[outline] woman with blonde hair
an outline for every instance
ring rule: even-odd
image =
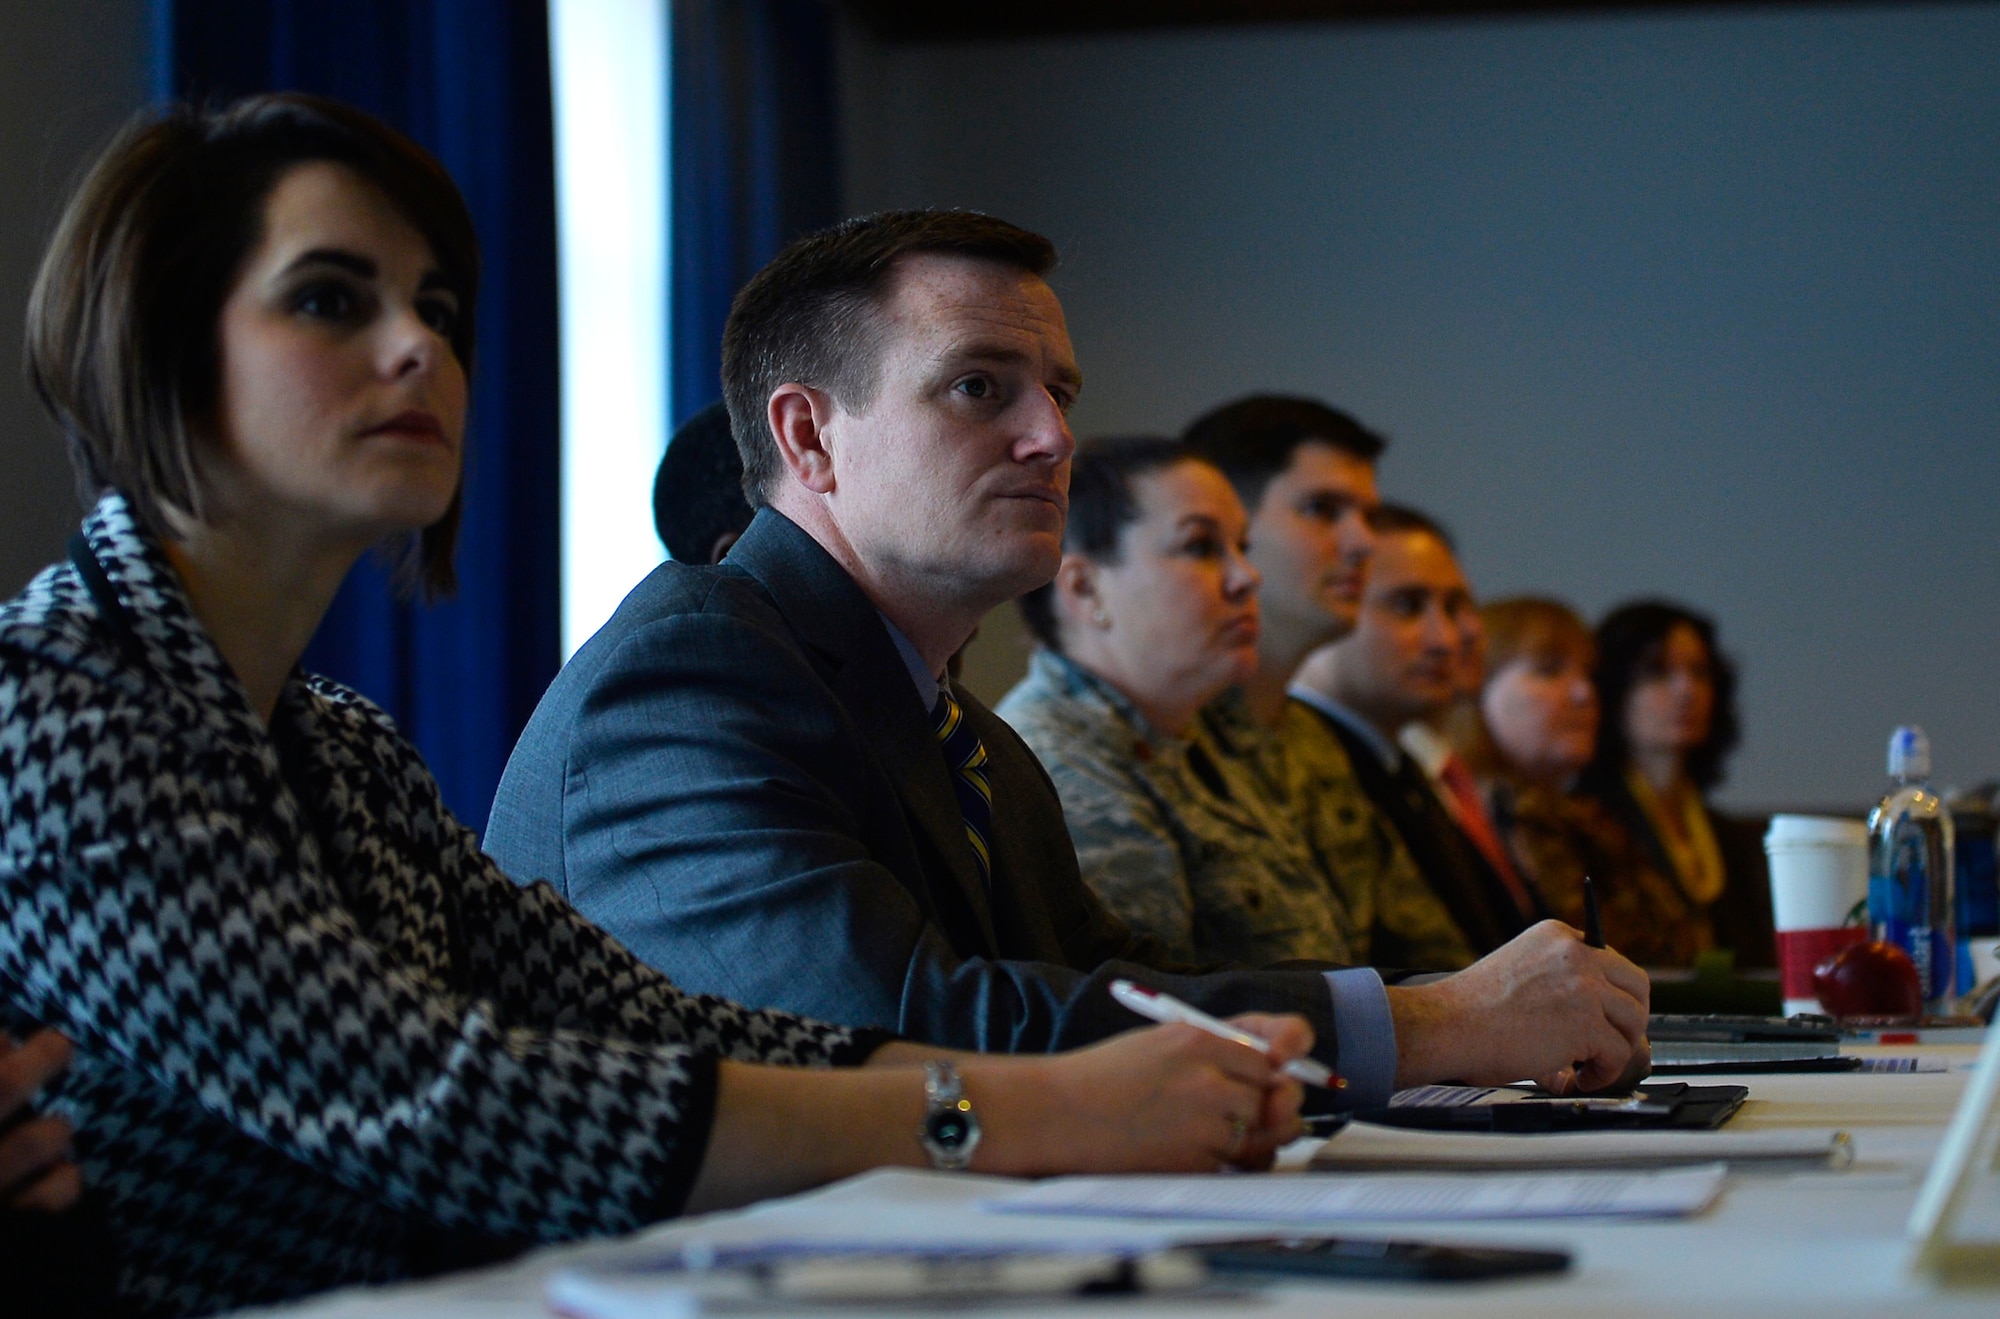
[[[1593,675],[1597,649],[1590,628],[1567,606],[1547,598],[1517,597],[1489,603],[1479,612],[1487,639],[1486,677],[1475,701],[1458,710],[1450,733],[1462,756],[1482,784],[1492,815],[1517,865],[1533,880],[1559,918],[1579,927],[1584,923],[1583,878],[1590,875],[1599,895],[1607,943],[1641,965],[1680,965],[1693,957],[1677,932],[1656,920],[1662,878],[1646,864],[1626,829],[1595,802],[1574,793],[1576,781],[1595,753],[1601,718]]]

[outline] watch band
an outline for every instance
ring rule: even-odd
[[[935,1169],[956,1171],[968,1168],[982,1135],[980,1124],[954,1065],[950,1061],[933,1060],[924,1062],[926,1111],[918,1135]]]

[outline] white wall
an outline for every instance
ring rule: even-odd
[[[1973,6],[1307,26],[1019,42],[883,46],[850,35],[843,64],[849,209],[921,204],[978,206],[1051,234],[1066,256],[1057,280],[1087,379],[1079,431],[1176,430],[1205,407],[1250,389],[1313,392],[1348,408],[1394,438],[1382,472],[1388,494],[1433,509],[1458,531],[1469,571],[1485,595],[1553,591],[1591,613],[1642,592],[1678,597],[1713,612],[1744,671],[1745,739],[1723,797],[1739,803],[1861,803],[1876,794],[1887,731],[1901,719],[1928,725],[1943,780],[2000,775],[2000,556],[1993,543],[2000,502],[2000,7]],[[974,686],[992,696],[1018,658],[1010,621],[983,638]]]
[[[27,388],[21,370],[23,312],[41,249],[77,167],[145,97],[146,6],[142,0],[5,0],[0,3],[0,599],[12,594],[40,568],[59,557],[80,516],[60,438]]]

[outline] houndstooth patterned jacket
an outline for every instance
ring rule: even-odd
[[[43,1100],[76,1126],[76,1153],[118,1245],[119,1289],[147,1314],[193,1314],[355,1282],[391,1279],[515,1246],[626,1230],[677,1211],[694,1179],[711,1124],[717,1058],[811,1065],[859,1063],[886,1037],[681,992],[567,907],[546,884],[517,889],[446,810],[420,757],[376,707],[326,679],[295,675],[268,730],[195,616],[175,572],[114,493],[88,517],[68,563],[45,570],[0,613],[0,1019],[17,1034],[40,1021],[77,1042],[77,1062]]]

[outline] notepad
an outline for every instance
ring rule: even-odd
[[[1535,1175],[1344,1175],[1296,1174],[1185,1176],[1069,1177],[1048,1180],[984,1201],[980,1207],[999,1212],[1129,1217],[1303,1222],[1432,1221],[1590,1217],[1678,1217],[1701,1213],[1718,1198],[1727,1166],[1717,1163],[1671,1171],[1626,1173],[1546,1173]]]
[[[1586,1132],[1521,1135],[1418,1130],[1354,1121],[1327,1140],[1310,1163],[1315,1171],[1478,1171],[1669,1167],[1720,1161],[1733,1165],[1844,1168],[1853,1161],[1853,1144],[1845,1132],[1782,1130],[1751,1132]]]

